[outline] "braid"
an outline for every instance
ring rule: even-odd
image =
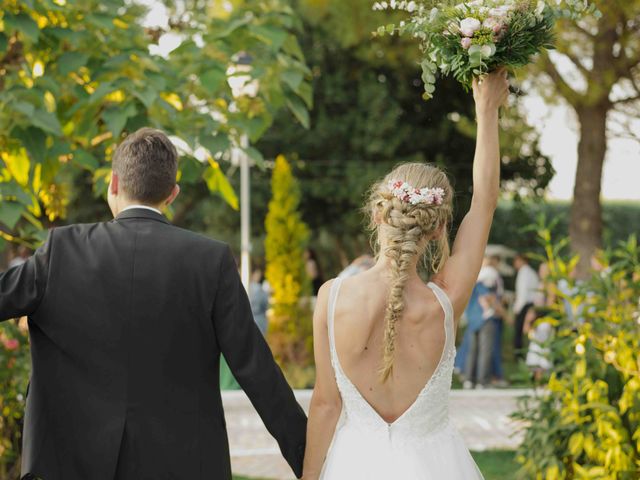
[[[382,364],[380,371],[381,381],[386,382],[393,372],[398,322],[402,319],[405,308],[404,290],[413,267],[421,256],[427,253],[432,271],[438,272],[450,254],[446,227],[451,215],[451,194],[445,196],[449,201],[441,205],[419,203],[414,205],[403,201],[394,196],[386,186],[388,182],[384,181],[374,185],[369,204],[369,210],[372,215],[372,227],[376,233],[383,233],[385,244],[382,254],[390,260],[390,285],[387,306],[385,311]],[[451,192],[451,188],[445,175],[437,168],[423,164],[406,164],[396,168],[385,180],[391,179],[412,180],[411,171],[416,171],[424,177],[420,186],[435,186],[444,188],[447,192]],[[439,229],[441,234],[434,238]]]
[[[390,288],[385,317],[383,360],[381,371],[381,378],[384,383],[393,373],[393,369],[397,323],[402,317],[405,308],[404,291],[406,284],[411,272],[411,268],[424,248],[423,244],[426,236],[425,226],[433,225],[433,208],[422,208],[405,204],[395,198],[388,201],[383,214],[387,227],[384,232],[387,243],[383,254],[391,260],[391,269]]]

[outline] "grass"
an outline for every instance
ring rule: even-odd
[[[518,469],[518,465],[515,460],[515,455],[513,451],[486,451],[484,452],[473,452],[473,456],[484,476],[486,480],[513,480]],[[262,480],[260,479],[250,479],[246,477],[234,476],[232,480]]]
[[[486,480],[513,480],[519,467],[515,460],[515,455],[513,451],[487,451],[483,452],[471,452]]]

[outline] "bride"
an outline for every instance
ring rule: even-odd
[[[448,405],[455,351],[457,320],[465,309],[480,270],[498,197],[500,168],[498,111],[509,95],[505,70],[500,70],[473,84],[478,124],[478,137],[473,169],[474,192],[470,209],[459,228],[453,247],[449,253],[448,235],[454,192],[445,174],[435,166],[419,163],[400,165],[373,187],[368,206],[380,253],[377,264],[370,270],[350,278],[328,281],[320,290],[314,318],[314,337],[317,377],[310,409],[303,479],[308,480],[463,480],[482,479],[481,474],[458,433],[449,420]],[[417,265],[425,255],[435,273],[426,286],[418,276]]]

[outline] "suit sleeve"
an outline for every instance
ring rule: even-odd
[[[254,321],[248,297],[239,277],[233,256],[227,246],[224,251],[219,274],[219,284],[213,310],[213,321],[220,348],[232,372],[256,409],[270,433],[278,442],[282,453],[298,478],[301,478],[305,444],[307,418],[275,361],[271,351]]]
[[[37,310],[46,289],[49,265],[49,259],[53,233],[52,229],[45,244],[40,248],[23,264],[0,273],[0,321],[31,315]]]

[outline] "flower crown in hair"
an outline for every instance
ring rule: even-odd
[[[421,204],[434,205],[440,205],[443,203],[445,192],[442,188],[429,188],[427,187],[419,189],[413,187],[405,182],[397,180],[391,180],[388,184],[388,188],[395,197],[404,202],[413,205]]]

